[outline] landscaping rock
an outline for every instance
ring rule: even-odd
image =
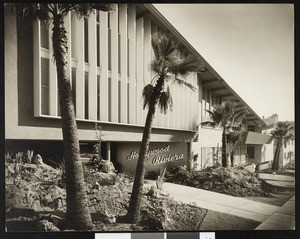
[[[254,173],[255,171],[256,166],[253,162],[253,164],[245,166],[244,169],[251,173]]]
[[[196,170],[187,171],[184,167],[180,166],[180,170],[177,170],[177,173],[170,176],[166,181],[194,187],[226,194],[234,196],[242,197],[253,196],[270,196],[270,192],[273,190],[276,191],[275,187],[273,187],[267,183],[263,180],[258,178],[254,173],[255,169],[255,164],[242,168],[208,167],[200,171]]]
[[[39,164],[43,163],[43,160],[41,156],[42,155],[36,154],[33,159],[32,162],[37,165],[39,165]]]
[[[53,223],[48,221],[49,220],[42,220],[37,222],[36,227],[38,231],[51,232],[56,232],[60,231],[59,228],[56,227]]]
[[[39,215],[34,209],[28,208],[24,208],[8,207],[10,208],[6,209],[6,218],[17,218],[21,217],[25,218],[29,218],[33,220],[37,219],[39,216]]]

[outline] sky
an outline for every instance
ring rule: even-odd
[[[292,4],[153,4],[162,14],[190,43],[231,87],[260,117],[268,117],[277,112],[280,121],[294,120],[294,10]]]

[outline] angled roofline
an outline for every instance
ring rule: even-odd
[[[179,40],[192,54],[200,60],[211,73],[215,76],[217,80],[225,86],[242,104],[257,118],[257,120],[262,127],[266,126],[265,122],[261,119],[249,105],[234,91],[228,84],[213,68],[199,53],[178,31],[175,28],[152,4],[144,4],[144,5],[166,28],[171,31],[174,36],[179,39]]]

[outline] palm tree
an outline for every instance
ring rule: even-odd
[[[202,122],[201,125],[210,126],[215,128],[216,127],[220,127],[222,130],[222,165],[223,167],[227,167],[228,163],[227,161],[226,148],[227,137],[230,132],[235,131],[239,129],[243,119],[245,118],[247,112],[245,108],[238,108],[236,103],[228,100],[224,101],[220,104],[218,104],[213,106],[213,110],[206,110],[209,114],[211,120],[210,121]]]
[[[243,136],[245,131],[242,124],[239,125],[241,126],[237,126],[236,130],[235,130],[227,135],[227,143],[231,143],[232,147],[232,149],[230,153],[230,159],[232,168],[234,165],[234,151],[237,145],[243,140]]]
[[[72,11],[76,13],[78,17],[86,17],[95,10],[106,11],[111,11],[111,5],[101,4],[47,3],[14,3],[9,5],[15,12],[18,20],[39,20],[46,23],[52,22],[53,26],[52,31],[52,40],[53,54],[56,64],[61,113],[65,165],[66,179],[67,205],[66,221],[71,228],[81,230],[91,230],[93,226],[87,203],[85,184],[80,156],[80,152],[77,127],[74,110],[70,80],[68,73],[68,64],[67,60],[68,48],[66,32],[64,25],[64,19],[68,13]]]
[[[289,140],[293,140],[295,136],[294,135],[292,131],[294,130],[294,127],[291,122],[286,121],[284,122],[280,121],[279,123],[278,121],[276,128],[270,133],[274,142],[276,146],[275,150],[274,157],[272,165],[272,170],[278,170],[279,168],[279,158],[281,149],[283,145],[286,147],[286,145]]]
[[[134,182],[127,215],[127,219],[132,223],[136,223],[139,221],[140,213],[140,208],[144,176],[145,172],[145,163],[148,151],[153,119],[156,111],[157,104],[161,107],[162,112],[166,113],[167,109],[172,107],[172,99],[169,88],[167,85],[168,82],[186,86],[193,90],[196,88],[186,81],[190,73],[199,71],[204,69],[192,54],[182,58],[179,57],[180,51],[178,47],[177,41],[166,32],[160,32],[152,37],[151,41],[154,54],[154,58],[151,63],[151,70],[156,74],[151,83],[143,88],[144,108],[148,105],[148,111],[139,152],[139,156],[137,164]]]

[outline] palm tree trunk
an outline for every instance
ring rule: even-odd
[[[227,167],[227,162],[226,147],[226,136],[225,129],[223,129],[222,136],[222,165],[223,167]]]
[[[156,86],[154,87],[150,102],[144,129],[143,134],[142,140],[140,148],[138,161],[137,164],[133,188],[129,204],[129,210],[128,208],[127,218],[130,223],[138,223],[140,216],[140,211],[142,192],[144,181],[145,170],[145,166],[147,155],[149,149],[149,145],[150,137],[152,129],[152,124],[156,109],[156,105],[161,94],[163,88],[164,78],[160,77],[157,81]]]
[[[283,141],[279,140],[276,145],[275,153],[274,155],[274,159],[272,165],[272,170],[278,170],[279,168],[279,161],[280,151],[282,146],[282,142]]]
[[[70,81],[68,73],[67,50],[67,42],[66,31],[64,27],[63,16],[60,14],[54,14],[53,19],[53,34],[52,38],[54,55],[57,69],[57,75],[60,100],[63,140],[66,177],[67,207],[67,211],[66,220],[68,225],[74,229],[79,230],[87,230],[92,229],[93,226],[90,215],[86,195],[86,191],[82,165],[80,158],[80,152],[77,128],[72,97]]]

